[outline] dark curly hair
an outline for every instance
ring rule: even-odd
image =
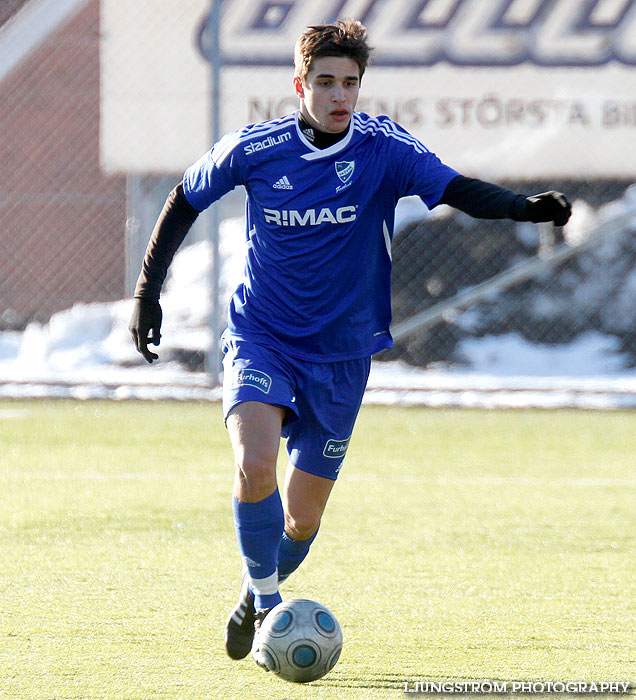
[[[339,56],[348,57],[355,61],[359,68],[361,79],[365,71],[372,49],[367,43],[366,34],[366,27],[359,21],[351,19],[337,20],[334,24],[326,25],[316,25],[308,27],[299,38],[295,47],[295,76],[304,81],[311,68],[312,61],[322,57]]]

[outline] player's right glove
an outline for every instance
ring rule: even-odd
[[[531,196],[526,198],[526,208],[525,215],[527,220],[535,223],[552,221],[557,226],[564,226],[570,218],[571,212],[571,206],[564,194],[554,191],[551,191]]]
[[[162,311],[159,301],[145,298],[135,298],[133,312],[129,324],[129,328],[137,351],[141,353],[147,362],[151,363],[158,358],[158,354],[151,352],[148,348],[148,342],[158,346],[160,342],[160,331],[162,320]]]

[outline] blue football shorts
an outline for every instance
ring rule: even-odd
[[[322,477],[335,480],[341,468],[348,446],[367,382],[371,363],[371,357],[335,362],[311,362],[294,358],[252,342],[226,338],[223,343],[224,357],[223,409],[225,420],[233,408],[242,402],[253,401],[280,406],[286,409],[281,436],[287,439],[287,450],[290,462],[298,469]]]

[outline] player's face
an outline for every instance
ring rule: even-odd
[[[355,60],[345,57],[321,57],[313,61],[311,69],[304,81],[294,77],[295,92],[300,99],[300,112],[304,119],[313,127],[328,133],[338,133],[347,128],[357,101],[360,88],[359,68]]]

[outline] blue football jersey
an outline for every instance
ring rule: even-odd
[[[391,319],[390,282],[394,210],[400,196],[419,195],[430,208],[438,202],[450,180],[458,174],[391,119],[354,112],[346,136],[327,149],[316,149],[298,126],[298,113],[243,128],[224,136],[213,148],[186,171],[183,182],[186,199],[199,212],[239,184],[246,188],[246,223],[247,255],[244,279],[230,299],[227,332],[234,338],[254,341],[304,360],[330,362],[368,356],[393,345],[389,330]]]

